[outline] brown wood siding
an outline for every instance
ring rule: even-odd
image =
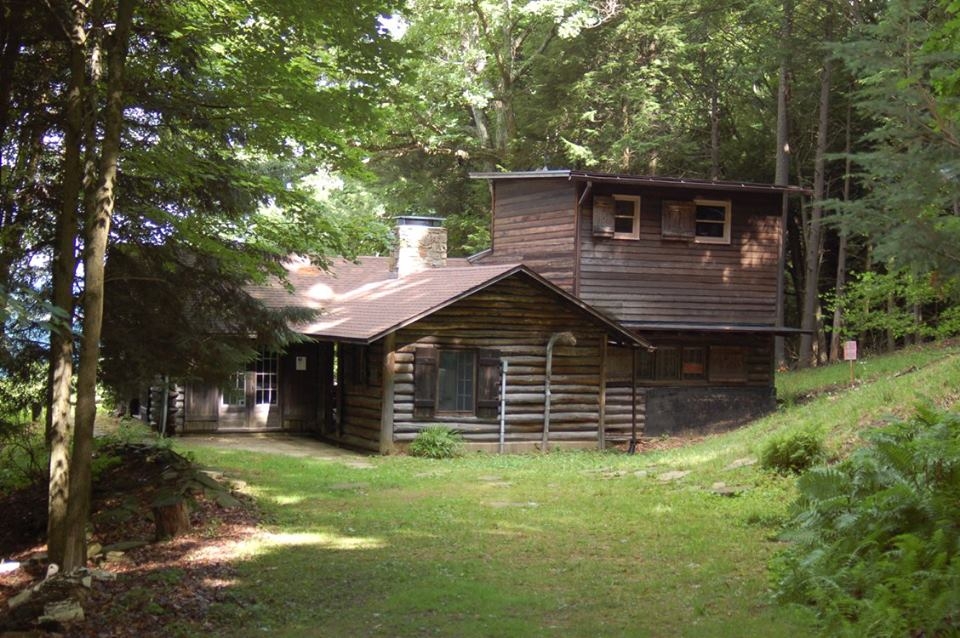
[[[703,347],[708,358],[705,378],[701,380],[675,380],[662,382],[646,380],[637,381],[639,385],[656,386],[660,385],[709,386],[737,385],[762,386],[770,386],[774,384],[772,361],[774,342],[774,337],[769,335],[724,333],[639,332],[640,336],[647,340],[657,347],[664,348],[675,347],[679,348],[692,347]],[[745,353],[746,377],[744,381],[736,382],[717,382],[709,381],[709,350],[710,346],[726,346],[743,348]]]
[[[778,251],[780,233],[779,200],[758,198],[732,199],[731,244],[697,243],[661,239],[661,201],[681,199],[678,194],[666,192],[643,192],[639,240],[594,237],[592,230],[592,210],[584,209],[580,235],[581,252],[579,294],[588,303],[628,323],[644,321],[726,323],[774,325],[776,318]]]
[[[315,417],[317,409],[317,388],[319,376],[319,353],[316,344],[304,343],[289,346],[286,353],[280,358],[279,392],[283,429],[292,431],[303,432],[315,429]],[[297,357],[303,357],[305,369],[297,370]]]
[[[460,430],[468,442],[495,443],[499,436],[499,417],[481,418],[471,415],[436,415],[426,418],[413,417],[414,377],[414,357],[417,346],[451,347],[498,351],[508,362],[506,405],[506,442],[511,443],[540,441],[543,426],[544,404],[545,347],[551,335],[560,331],[572,331],[577,339],[576,346],[556,346],[554,350],[551,403],[550,441],[597,441],[601,376],[601,344],[606,335],[602,329],[555,295],[522,278],[512,278],[498,283],[397,332],[394,389],[395,394],[394,435],[397,442],[410,442],[423,428],[436,423],[443,423]]]
[[[577,192],[574,184],[564,179],[540,179],[533,180],[497,182],[492,230],[492,253],[483,259],[484,264],[509,263],[522,263],[566,290],[573,291],[574,285],[577,221],[576,216]]]
[[[383,348],[380,342],[366,347],[348,344],[341,344],[340,349],[341,354],[340,365],[344,366],[342,393],[342,428],[337,440],[347,445],[376,452],[380,451],[382,384],[376,382],[370,383],[370,365],[382,365]],[[354,368],[359,361],[358,354],[365,351],[365,375]]]

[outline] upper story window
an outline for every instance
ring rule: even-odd
[[[641,200],[640,196],[615,194],[611,196],[595,196],[593,200],[593,235],[601,237],[610,237],[620,239],[639,239]]]
[[[695,242],[730,244],[731,208],[729,201],[715,200],[704,200],[698,199],[694,201],[695,207]]]
[[[640,197],[628,195],[614,195],[614,238],[627,239],[639,239],[640,208]]]
[[[692,201],[664,201],[661,214],[662,238],[703,243],[729,244],[731,240],[731,205],[729,201],[721,200],[696,199]]]

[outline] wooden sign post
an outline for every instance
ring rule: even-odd
[[[843,347],[843,357],[845,361],[849,361],[850,369],[850,380],[851,386],[855,381],[855,362],[857,359],[857,342],[854,340],[844,342]]]

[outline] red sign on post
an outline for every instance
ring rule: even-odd
[[[857,342],[852,340],[844,342],[843,349],[843,359],[846,361],[857,361]]]

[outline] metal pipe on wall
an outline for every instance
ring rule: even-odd
[[[576,339],[572,332],[566,331],[554,333],[549,339],[546,348],[546,360],[544,386],[545,386],[544,422],[542,436],[541,450],[545,452],[548,451],[548,442],[550,422],[552,365],[553,350],[556,344],[573,346],[577,344]]]

